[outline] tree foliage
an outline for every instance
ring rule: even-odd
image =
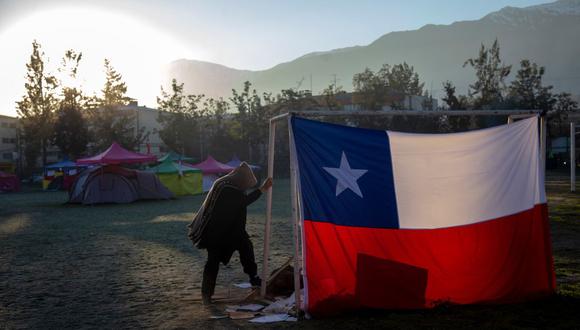
[[[232,89],[232,96],[230,100],[237,111],[235,117],[239,124],[237,133],[240,138],[247,147],[247,153],[241,153],[244,157],[251,160],[254,155],[254,149],[262,147],[264,139],[267,135],[267,130],[265,129],[268,125],[267,109],[262,105],[262,99],[258,94],[256,90],[251,88],[251,83],[246,81],[241,91]]]
[[[127,87],[120,73],[115,70],[108,59],[105,59],[104,65],[106,80],[100,96],[95,99],[94,106],[90,109],[91,117],[90,126],[94,150],[103,150],[115,142],[119,143],[126,148],[135,150],[139,148],[140,144],[145,140],[148,134],[143,129],[137,125],[137,112],[122,110],[120,108],[127,105],[131,99],[126,95],[127,91]]]
[[[54,128],[55,132],[53,140],[54,145],[58,146],[62,153],[71,159],[76,159],[83,155],[87,149],[88,139],[88,128],[80,108],[73,106],[69,104],[63,103],[57,113],[57,117]]]
[[[64,75],[60,82],[62,93],[59,108],[56,114],[56,120],[54,128],[53,144],[60,148],[62,153],[70,158],[75,159],[83,155],[86,150],[89,139],[89,133],[85,117],[82,110],[86,99],[82,94],[80,86],[76,85],[77,72],[80,61],[82,57],[82,53],[78,53],[73,50],[67,50],[63,58],[61,68],[58,70]]]
[[[456,88],[451,81],[447,81],[443,83],[445,95],[442,99],[450,110],[466,110],[469,104],[468,98],[463,95],[456,95]]]
[[[420,82],[419,76],[417,72],[415,72],[414,67],[409,65],[405,61],[402,64],[398,64],[389,69],[389,65],[384,65],[378,74],[385,75],[388,82],[388,86],[393,90],[406,95],[415,95],[419,96],[424,94],[424,83]]]
[[[162,127],[159,131],[159,135],[166,145],[173,150],[182,153],[192,154],[196,153],[201,154],[200,145],[200,130],[201,126],[199,122],[204,115],[201,103],[204,95],[184,95],[184,84],[180,84],[173,78],[170,91],[166,91],[161,87],[161,97],[157,97],[158,108],[160,111],[157,119]]]
[[[324,104],[327,109],[331,110],[335,110],[340,107],[340,103],[339,103],[337,98],[340,94],[344,93],[342,86],[337,86],[336,83],[332,83],[327,87],[323,90],[322,94],[324,98]]]
[[[376,74],[367,67],[363,72],[355,74],[353,77],[353,87],[356,94],[356,103],[360,104],[364,109],[371,110],[380,110],[384,104],[388,90],[387,80],[386,82],[380,73]]]
[[[236,138],[236,135],[232,121],[228,119],[228,113],[230,106],[228,102],[222,98],[215,99],[209,98],[204,101],[204,113],[206,117],[203,121],[204,127],[207,134],[206,138],[208,151],[210,149],[212,155],[220,159],[227,159],[237,152],[233,151],[241,149],[240,140]]]
[[[542,79],[545,72],[545,68],[533,63],[526,59],[525,59],[520,62],[520,68],[517,72],[515,80],[513,80],[509,88],[509,96],[511,101],[516,108],[525,109],[539,109],[550,110],[556,101],[551,92],[553,86],[544,86],[542,83]]]
[[[33,41],[32,46],[32,52],[29,61],[26,65],[27,70],[25,88],[26,91],[21,100],[17,102],[17,113],[21,118],[25,152],[26,162],[29,167],[34,167],[39,153],[42,155],[42,164],[45,165],[47,161],[47,151],[53,132],[54,114],[58,105],[57,98],[57,92],[58,82],[55,76],[48,72],[46,68],[46,62],[44,53],[41,49],[41,45],[37,41]]]
[[[420,82],[419,74],[415,72],[414,67],[409,65],[405,62],[392,66],[385,64],[375,73],[367,67],[364,71],[353,76],[353,87],[356,94],[356,103],[368,110],[380,110],[387,101],[389,94],[396,94],[404,96],[419,95],[424,95],[424,83]],[[399,109],[405,109],[405,102],[391,102],[391,107]]]
[[[511,65],[504,65],[500,57],[500,48],[497,38],[490,49],[487,48],[482,44],[477,57],[473,58],[467,59],[463,66],[470,66],[475,70],[476,78],[475,82],[469,85],[470,89],[469,96],[473,98],[473,108],[479,109],[496,107],[503,102],[503,92],[505,88],[505,80],[511,71]]]

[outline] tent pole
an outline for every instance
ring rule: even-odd
[[[570,124],[570,191],[575,193],[576,189],[576,159],[575,148],[576,150],[575,141],[575,137],[576,133],[575,132],[576,126],[575,122],[571,121]]]
[[[540,140],[541,148],[540,146],[542,172],[545,179],[546,159],[546,148],[547,136],[546,132],[547,128],[547,118],[545,115],[540,117],[540,134],[541,142]]]
[[[266,218],[264,236],[263,261],[262,276],[262,280],[260,293],[262,297],[265,297],[267,286],[269,258],[271,225],[272,217],[272,201],[273,187],[268,190],[266,198]],[[274,172],[274,155],[276,122],[271,120],[270,121],[269,129],[268,162],[268,173],[267,177],[273,178]]]
[[[291,198],[292,214],[293,230],[294,252],[294,261],[293,259],[294,267],[294,274],[293,274],[295,294],[295,303],[297,314],[299,314],[301,303],[300,278],[300,273],[301,265],[299,255],[300,257],[299,227],[298,225],[300,220],[298,210],[298,198],[297,194],[298,182],[296,164],[297,163],[294,144],[293,136],[292,134],[291,117],[288,117],[288,127],[290,147],[290,170]]]

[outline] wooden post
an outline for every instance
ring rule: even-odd
[[[570,181],[570,188],[571,192],[575,192],[576,190],[576,155],[575,151],[576,151],[575,141],[575,137],[576,133],[575,132],[576,126],[574,122],[570,122]]]
[[[547,136],[546,132],[547,128],[547,117],[545,116],[541,116],[540,119],[540,139],[541,165],[541,169],[544,177],[545,179],[546,157],[546,148]]]
[[[266,294],[267,280],[269,277],[269,271],[268,267],[269,263],[270,238],[272,215],[272,201],[273,187],[268,190],[266,198],[266,218],[264,234],[263,262],[262,273],[262,280],[260,293],[263,298]],[[275,135],[276,125],[275,121],[270,120],[269,133],[268,158],[268,162],[267,177],[273,178],[274,174],[274,169]]]
[[[294,254],[294,277],[295,301],[297,314],[299,314],[301,306],[300,273],[301,268],[300,255],[300,243],[299,239],[300,233],[299,223],[300,219],[298,205],[298,178],[296,166],[297,162],[294,142],[291,125],[291,117],[288,117],[290,152],[291,198],[293,230]]]

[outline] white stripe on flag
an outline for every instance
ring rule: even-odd
[[[540,175],[538,119],[534,117],[511,124],[471,132],[448,134],[416,134],[388,132],[391,151],[400,228],[438,228],[464,225],[498,218],[530,209],[536,204],[545,203],[543,179]]]

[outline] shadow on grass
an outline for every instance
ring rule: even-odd
[[[389,311],[377,310],[365,310],[345,314],[338,317],[321,320],[316,319],[303,323],[304,328],[321,328],[325,329],[369,327],[376,328],[513,328],[577,328],[579,319],[578,312],[580,305],[580,299],[575,297],[555,295],[546,299],[525,303],[505,305],[482,305],[470,306],[442,305],[430,310]]]
[[[198,323],[200,327],[230,327],[251,326],[247,322],[207,321],[207,316],[191,312],[193,304],[188,296],[198,292],[199,273],[206,253],[193,248],[186,236],[186,226],[201,203],[203,196],[186,197],[169,201],[142,201],[131,204],[116,204],[92,206],[66,205],[66,193],[31,192],[11,195],[0,195],[0,226],[6,231],[0,238],[0,323],[9,327],[53,328],[74,327],[160,327],[165,326],[188,327]],[[339,328],[419,327],[434,328],[494,327],[498,328],[529,327],[578,327],[578,311],[580,307],[580,264],[579,231],[580,195],[566,192],[566,187],[548,185],[549,206],[559,295],[543,300],[523,304],[492,306],[441,306],[432,310],[410,311],[360,311],[328,319],[276,324],[276,327]],[[274,249],[291,251],[291,236],[289,191],[287,181],[279,181],[274,192],[274,216],[273,239]],[[248,229],[254,240],[256,255],[260,260],[265,203],[263,198],[249,209]]]

